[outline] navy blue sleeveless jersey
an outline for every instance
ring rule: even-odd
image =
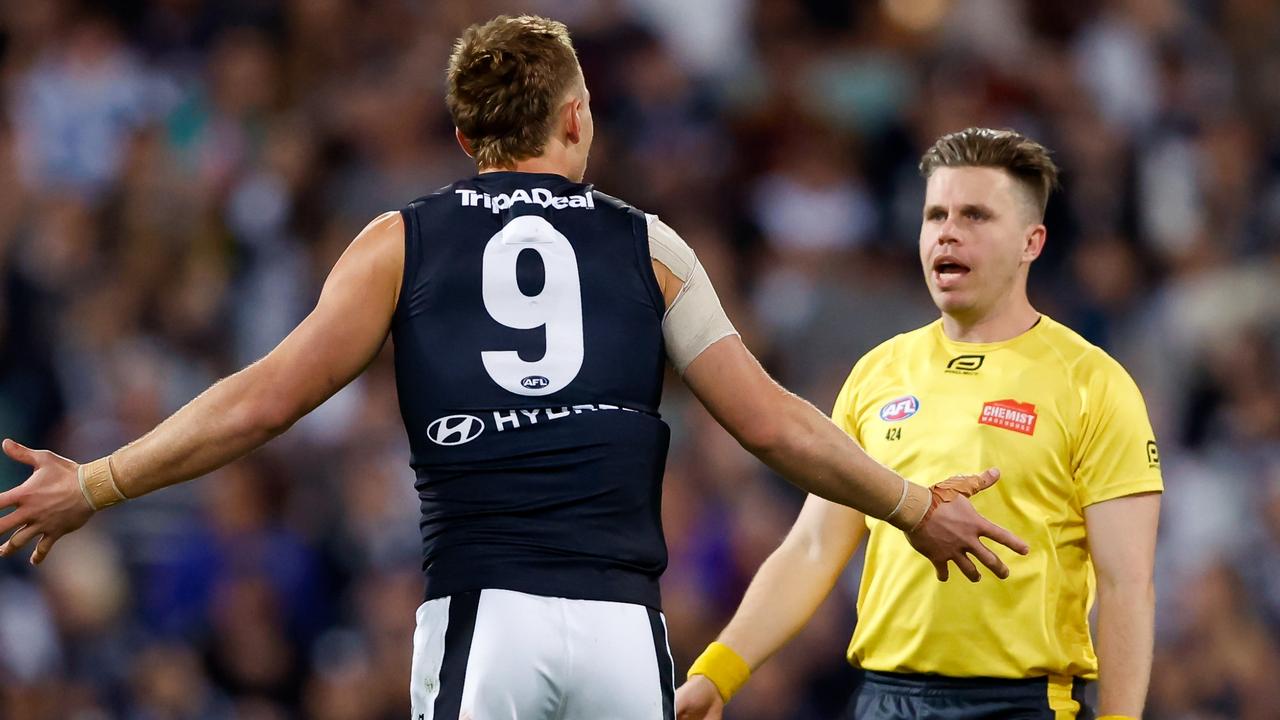
[[[487,587],[549,596],[627,602],[659,608],[658,578],[667,564],[660,519],[661,484],[670,432],[658,413],[665,359],[661,322],[665,306],[650,262],[645,215],[620,201],[558,175],[498,171],[455,183],[402,209],[406,238],[403,286],[392,324],[399,403],[409,438],[422,513],[421,525],[428,600]]]

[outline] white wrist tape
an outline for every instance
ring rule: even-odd
[[[901,495],[899,500],[892,511],[883,519],[887,522],[892,521],[904,507],[909,496],[909,482],[904,476]]]

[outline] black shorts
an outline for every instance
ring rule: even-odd
[[[1070,699],[1051,704],[1068,707],[1051,708],[1049,679],[1045,677],[1022,679],[976,678],[956,678],[934,675],[899,674],[867,671],[861,684],[854,694],[848,710],[848,720],[1092,720],[1095,716],[1085,701],[1086,682],[1077,677],[1071,682]]]

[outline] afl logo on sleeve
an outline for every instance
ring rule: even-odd
[[[879,415],[882,420],[888,422],[896,422],[908,419],[918,412],[920,405],[918,398],[912,394],[891,400],[880,409]]]
[[[443,446],[453,446],[465,444],[477,438],[484,431],[484,423],[482,419],[471,415],[460,414],[442,417],[435,420],[428,426],[427,431],[428,438],[435,444]]]

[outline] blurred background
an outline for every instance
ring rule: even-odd
[[[367,221],[474,170],[456,145],[443,101],[443,72],[451,42],[468,23],[506,11],[537,11],[567,22],[592,92],[598,132],[588,181],[670,221],[697,250],[748,343],[783,383],[826,409],[860,353],[935,316],[918,267],[919,155],[939,134],[972,125],[1016,128],[1054,148],[1066,188],[1050,202],[1048,247],[1031,274],[1034,304],[1117,356],[1140,383],[1158,433],[1167,488],[1160,536],[1158,641],[1148,718],[1280,718],[1280,236],[1280,4],[1270,0],[532,0],[528,2],[368,0],[177,0],[90,2],[9,0],[0,9],[0,434],[86,462],[137,437],[215,380],[264,354],[307,312],[336,256]],[[413,616],[422,594],[415,495],[388,357],[270,446],[210,477],[112,509],[64,540],[38,571],[16,558],[0,562],[0,716],[7,718],[405,718]],[[753,572],[786,532],[802,498],[734,444],[671,377],[663,410],[674,431],[663,509],[672,561],[663,588],[679,675],[732,612]],[[855,567],[804,634],[756,676],[728,713],[735,720],[836,718],[856,677],[841,658],[854,621]],[[24,466],[0,462],[0,489],[25,480]]]

